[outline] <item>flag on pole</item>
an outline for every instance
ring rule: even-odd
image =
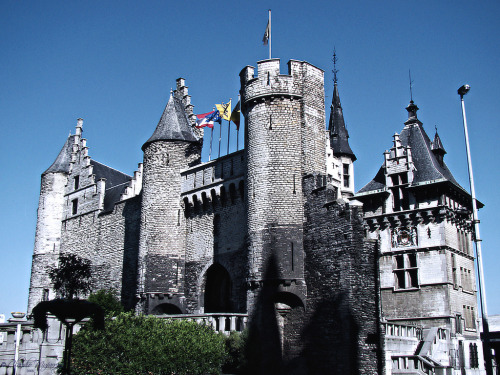
[[[220,114],[220,117],[225,120],[230,121],[231,109],[231,100],[226,104],[225,105],[222,101],[222,104],[216,104],[216,107]]]
[[[237,104],[234,108],[231,114],[230,119],[236,126],[237,130],[239,130],[240,122],[240,102],[239,100]]]
[[[270,35],[270,22],[268,21],[267,25],[263,38],[263,43],[264,45],[268,45],[268,43]]]
[[[206,127],[213,128],[214,124],[214,122],[218,122],[221,123],[221,118],[218,110],[206,113],[197,115],[196,126],[197,128],[201,128]]]

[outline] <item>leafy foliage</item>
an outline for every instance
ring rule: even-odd
[[[113,317],[125,311],[124,310],[122,305],[116,296],[115,292],[111,289],[107,290],[103,289],[91,294],[88,298],[88,301],[96,304],[100,306],[104,311],[106,316],[111,316]]]
[[[67,299],[72,299],[77,297],[80,295],[89,293],[91,289],[91,263],[88,259],[83,259],[73,254],[62,254],[59,258],[59,267],[51,269],[49,272],[49,276],[54,286],[57,295],[62,298]]]
[[[72,374],[144,374],[159,375],[174,374],[178,375],[219,374],[226,358],[225,339],[222,335],[215,333],[211,327],[184,320],[170,320],[141,315],[135,316],[131,313],[122,313],[114,319],[106,322],[106,327],[104,331],[98,331],[86,327],[74,336]]]
[[[248,334],[248,330],[244,330],[243,332],[232,331],[225,341],[226,349],[228,356],[222,370],[226,373],[230,373],[239,374],[245,371],[247,366],[247,362],[245,350]]]

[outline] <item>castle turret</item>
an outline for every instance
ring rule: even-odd
[[[201,143],[195,133],[186,113],[186,107],[177,95],[171,95],[155,131],[143,146],[144,157],[141,214],[141,230],[139,248],[139,264],[138,287],[140,299],[138,310],[145,313],[177,313],[184,312],[184,288],[185,250],[186,244],[184,211],[180,200],[181,186],[181,170],[199,162],[201,153]],[[187,97],[187,88],[180,95]]]
[[[302,181],[303,175],[315,173],[325,175],[324,98],[323,71],[305,62],[291,60],[288,64],[288,75],[280,75],[280,59],[271,59],[258,62],[258,76],[254,77],[254,68],[248,66],[240,72],[241,82],[242,110],[246,120],[245,152],[247,163],[246,179],[247,223],[249,250],[249,312],[253,310],[253,301],[267,282],[278,282],[282,291],[304,300],[306,289],[304,279],[303,221],[304,215]],[[275,266],[275,271],[269,272]]]
[[[28,315],[34,307],[40,302],[55,297],[51,288],[50,289],[51,282],[48,276],[48,271],[57,264],[59,256],[61,235],[61,221],[64,215],[65,201],[64,193],[70,171],[71,154],[76,135],[70,135],[53,163],[41,176],[41,185],[35,239],[28,304]],[[78,119],[78,125],[81,130],[82,119]]]
[[[338,90],[337,82],[335,81],[328,128],[330,145],[333,158],[329,163],[327,168],[331,169],[331,174],[334,179],[338,181],[340,196],[346,197],[350,197],[354,195],[354,172],[353,163],[357,158],[351,149],[349,143],[349,135],[346,128]]]

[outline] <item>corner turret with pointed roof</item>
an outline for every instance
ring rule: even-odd
[[[63,173],[68,174],[70,171],[71,154],[73,149],[74,139],[75,136],[70,134],[61,150],[55,160],[49,168],[41,174],[44,175],[50,173]]]
[[[186,113],[184,105],[181,100],[174,96],[171,91],[170,97],[158,124],[153,134],[145,143],[142,147],[143,152],[150,143],[157,141],[176,141],[197,142],[199,141],[194,132]]]
[[[439,136],[436,127],[436,131],[434,139],[431,145],[431,149],[441,166],[443,165],[444,161],[444,156],[447,152],[446,151]]]
[[[349,136],[346,128],[339,96],[338,86],[336,80],[335,80],[329,123],[328,127],[330,138],[330,145],[335,156],[348,156],[354,161],[357,159],[350,147],[348,140]]]

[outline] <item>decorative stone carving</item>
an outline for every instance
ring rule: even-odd
[[[400,247],[409,247],[418,246],[418,240],[416,227],[398,227],[391,230],[391,242],[393,248]]]

